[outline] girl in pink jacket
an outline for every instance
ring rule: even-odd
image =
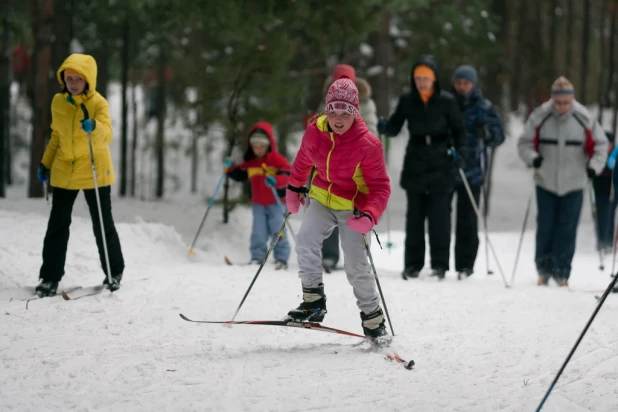
[[[345,260],[344,268],[356,298],[365,335],[373,339],[387,335],[383,313],[366,253],[363,235],[369,233],[386,208],[391,191],[383,154],[382,144],[368,129],[358,111],[358,90],[351,80],[345,78],[336,81],[330,86],[326,99],[325,114],[317,117],[307,128],[292,168],[286,195],[286,203],[290,213],[297,213],[305,200],[305,185],[314,164],[316,168],[308,195],[312,199],[307,208],[297,237],[296,248],[303,293],[303,301],[298,308],[291,310],[288,314],[289,320],[321,322],[327,312],[324,291],[321,252],[322,241],[338,226]],[[357,217],[354,213],[355,208],[361,213]]]

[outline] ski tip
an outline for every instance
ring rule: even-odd
[[[232,263],[227,256],[224,256],[224,260],[226,264],[232,266],[230,265],[234,265]]]
[[[183,320],[188,321],[190,320],[185,316],[183,314],[179,314],[179,315]]]
[[[71,299],[67,293],[63,290],[62,289],[61,294],[62,298],[66,301],[71,300]]]
[[[415,365],[415,364],[414,360],[410,360],[404,367],[408,370],[412,370]]]

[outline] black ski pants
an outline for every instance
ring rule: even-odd
[[[406,268],[420,270],[424,267],[425,253],[425,219],[428,220],[429,241],[431,262],[431,268],[449,270],[449,254],[451,233],[451,191],[422,193],[407,190],[407,205],[405,251],[404,263]]]
[[[478,219],[473,205],[463,182],[458,182],[455,186],[453,194],[456,194],[457,199],[456,212],[455,247],[455,268],[458,272],[464,269],[469,269],[473,271],[479,245],[478,230]],[[477,206],[479,203],[482,186],[478,185],[470,185],[471,191]]]
[[[53,196],[52,207],[43,246],[43,263],[40,270],[39,278],[48,281],[60,281],[63,277],[71,223],[72,209],[79,190],[70,190],[58,188],[53,188]],[[99,187],[99,193],[104,227],[105,237],[107,244],[112,275],[122,274],[124,270],[124,261],[119,238],[112,218],[111,199],[111,186]],[[83,190],[90,213],[102,268],[105,274],[107,274],[100,222],[96,200],[96,194],[94,189]]]

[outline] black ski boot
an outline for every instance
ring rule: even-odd
[[[438,269],[433,269],[430,276],[435,276],[439,279],[437,280],[441,280],[445,279],[445,276],[446,270],[441,268],[436,268]]]
[[[288,312],[287,320],[291,320],[299,322],[314,322],[318,323],[323,321],[324,317],[327,312],[326,307],[326,297],[324,293],[324,284],[320,284],[316,287],[302,286],[303,294],[303,301],[299,306],[299,307]]]
[[[380,348],[390,345],[392,338],[388,333],[386,329],[384,315],[382,310],[379,306],[376,310],[369,314],[362,312],[360,313],[364,335],[376,346]]]
[[[467,277],[471,276],[473,272],[472,270],[468,268],[464,268],[458,272],[458,280],[466,279]]]
[[[111,292],[118,290],[120,287],[120,283],[122,279],[123,275],[122,273],[120,274],[112,275],[111,278],[111,285],[109,282],[107,277],[106,275],[103,281],[103,285],[107,285],[107,287]]]
[[[402,273],[402,277],[405,281],[409,278],[418,278],[420,274],[420,270],[413,267],[407,267]]]
[[[35,293],[40,297],[52,296],[56,295],[59,282],[55,281],[46,281],[43,279],[41,279],[39,284],[35,288]]]

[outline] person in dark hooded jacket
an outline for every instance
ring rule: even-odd
[[[465,176],[475,201],[478,206],[487,171],[487,147],[494,148],[503,143],[505,138],[502,123],[496,110],[490,101],[484,98],[478,83],[478,76],[476,71],[472,66],[462,65],[455,70],[453,77],[453,92],[463,116],[466,130],[466,141]],[[469,195],[462,179],[458,174],[454,192],[457,196],[455,240],[455,268],[458,273],[458,279],[464,279],[472,275],[479,245],[477,216]]]
[[[432,275],[442,279],[449,268],[451,193],[454,187],[457,170],[462,167],[465,154],[465,135],[463,119],[456,101],[450,93],[441,89],[436,64],[432,57],[426,55],[413,66],[411,78],[411,91],[401,96],[395,111],[387,121],[381,120],[378,126],[379,132],[389,137],[397,136],[406,120],[410,136],[406,151],[400,184],[407,194],[407,203],[405,257],[403,278],[418,277],[424,265],[425,249],[424,222],[428,219],[429,235]]]

